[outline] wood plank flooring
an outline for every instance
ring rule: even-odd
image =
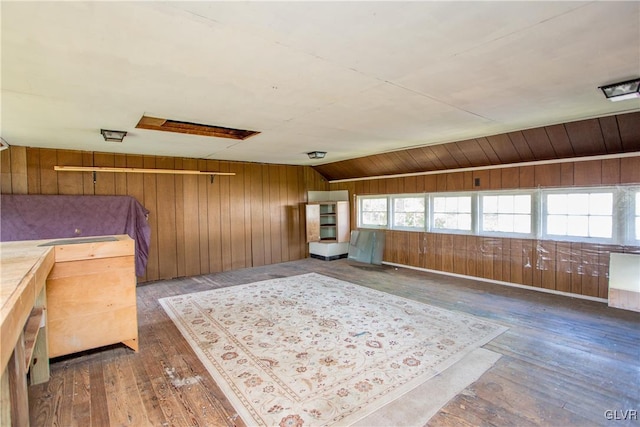
[[[509,330],[483,347],[503,355],[496,365],[446,405],[429,421],[428,426],[556,426],[639,425],[639,413],[633,420],[633,410],[640,412],[640,314],[611,308],[605,304],[387,266],[355,266],[345,260],[327,262],[309,258],[304,260],[196,277],[149,283],[138,287],[138,308],[140,351],[135,353],[121,344],[52,360],[50,382],[30,388],[31,426],[244,426],[231,406],[158,303],[159,298],[311,272],[316,272],[448,309],[469,313],[508,326]]]

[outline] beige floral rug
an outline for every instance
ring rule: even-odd
[[[418,386],[505,331],[505,327],[462,313],[446,310],[314,273],[265,281],[161,299],[160,303],[189,343],[246,424],[273,426],[349,425],[363,418]]]

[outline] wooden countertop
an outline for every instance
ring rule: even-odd
[[[116,235],[91,238],[53,239],[10,242],[0,242],[0,372],[3,372],[17,343],[26,321],[40,293],[55,262],[86,258],[99,258],[112,256],[123,248],[131,253],[134,242],[128,235]],[[112,242],[119,242],[115,246]]]
[[[6,367],[28,317],[55,261],[53,247],[39,247],[38,245],[49,240],[40,240],[36,241],[2,242],[0,248],[0,372],[3,372]]]

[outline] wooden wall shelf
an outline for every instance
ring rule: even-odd
[[[195,175],[212,175],[233,176],[237,174],[229,172],[204,171],[171,169],[158,169],[138,168],[116,167],[95,167],[73,166],[54,166],[54,171],[66,172],[64,171],[73,172],[100,172],[123,173],[135,173],[158,174],[172,174]]]

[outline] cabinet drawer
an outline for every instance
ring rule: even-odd
[[[137,313],[136,306],[116,309],[108,312],[82,314],[56,319],[49,319],[49,357],[56,357],[106,345],[113,344],[132,339],[137,339]]]

